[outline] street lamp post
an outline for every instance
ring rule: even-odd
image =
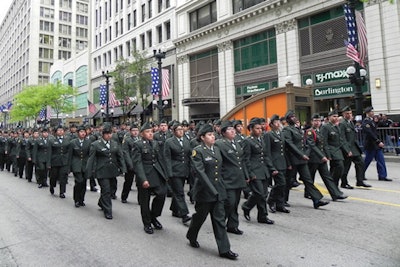
[[[8,109],[6,108],[2,110],[4,114],[4,129],[7,129],[7,117]]]
[[[159,83],[158,97],[159,97],[158,101],[158,105],[155,106],[159,109],[159,121],[161,121],[163,119],[164,115],[164,110],[163,112],[164,107],[162,97],[162,58],[163,60],[166,56],[166,52],[161,52],[160,48],[157,53],[157,50],[153,50],[154,56],[157,60],[158,67]],[[156,103],[156,100],[153,100],[153,105],[155,101]]]
[[[105,76],[106,82],[106,111],[105,109],[106,113],[106,122],[109,122],[109,78],[112,77],[107,70],[105,73],[103,70],[102,74],[104,78]]]

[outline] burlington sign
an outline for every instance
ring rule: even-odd
[[[322,98],[327,98],[347,96],[354,95],[354,90],[353,85],[349,84],[332,86],[316,88],[314,90],[314,97],[315,99]],[[368,88],[365,84],[362,88],[363,93],[368,92]]]

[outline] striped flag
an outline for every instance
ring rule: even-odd
[[[170,89],[169,71],[168,69],[162,69],[162,96],[165,97],[169,95]]]
[[[87,99],[88,105],[88,107],[89,113],[93,114],[97,112],[97,108],[96,107],[93,103],[88,100]]]
[[[349,6],[344,4],[344,11],[347,29],[348,31],[348,41],[345,41],[345,45],[347,46],[346,56],[359,63],[362,67],[366,67],[364,63],[366,59],[367,49],[367,44],[366,29],[364,19],[359,11],[355,11],[356,19],[353,15]]]
[[[118,100],[117,99],[115,93],[112,91],[108,92],[110,93],[109,98],[109,103],[110,107],[116,107],[121,105],[120,101]]]

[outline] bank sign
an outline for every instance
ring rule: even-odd
[[[346,96],[353,96],[355,92],[354,91],[354,86],[350,84],[346,84],[344,85],[340,85],[330,86],[324,87],[314,88],[314,99],[330,98],[334,98]],[[365,86],[362,86],[362,92],[364,93],[368,92],[368,88],[367,85],[363,85]]]

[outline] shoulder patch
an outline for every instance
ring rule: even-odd
[[[368,124],[366,124],[366,127],[368,128],[372,127]]]
[[[196,150],[194,148],[192,151],[192,157],[195,157],[197,154]]]

